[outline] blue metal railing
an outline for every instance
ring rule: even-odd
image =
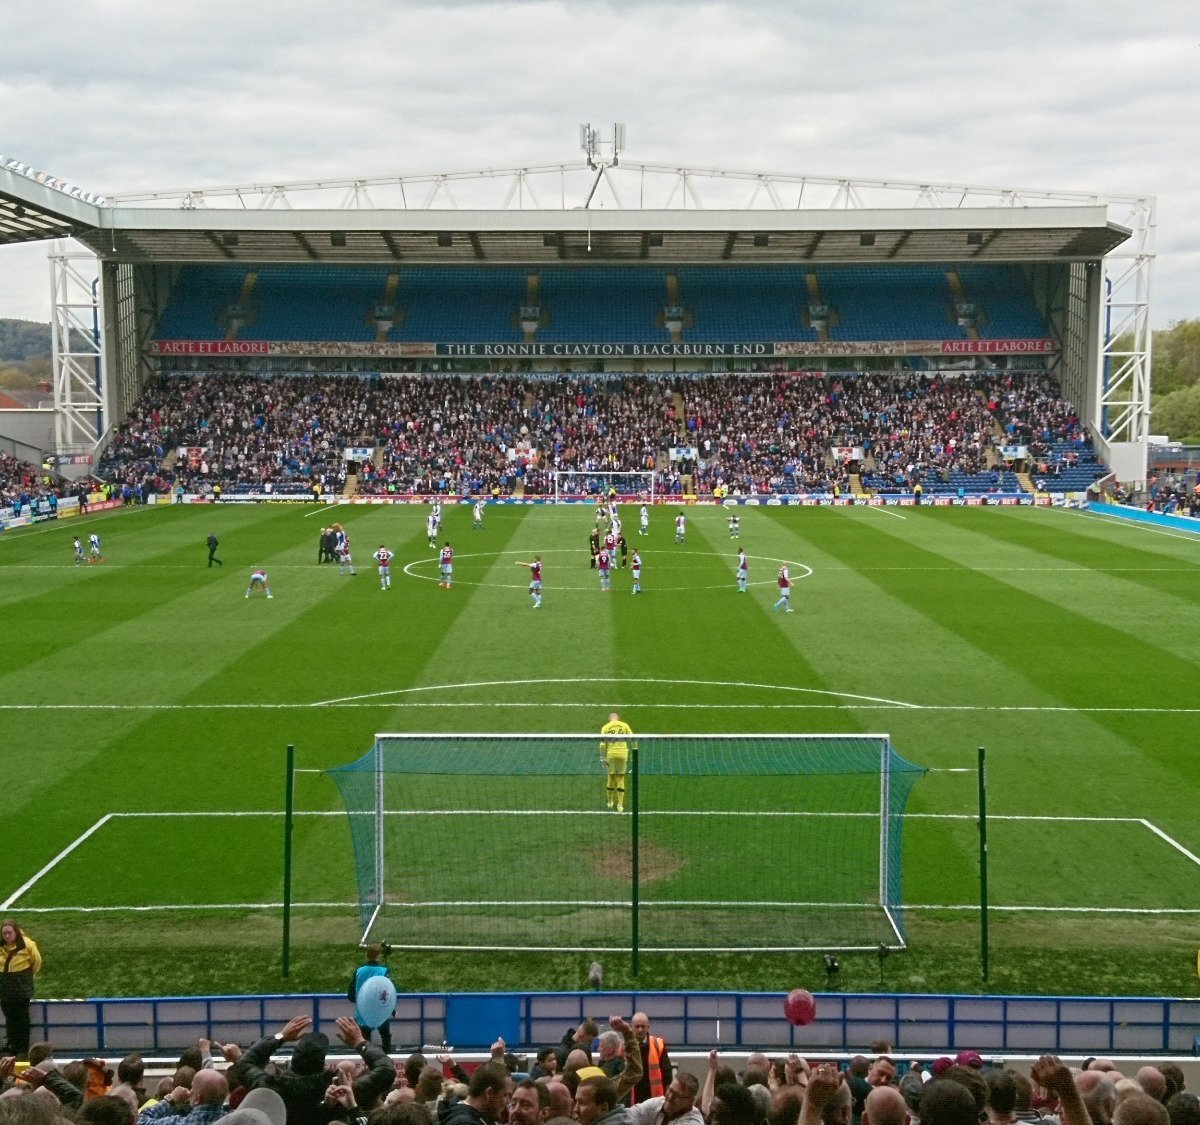
[[[679,1050],[782,1048],[817,1051],[858,1051],[877,1038],[889,1041],[898,1053],[944,1053],[969,1048],[983,1052],[1089,1054],[1105,1053],[1190,1054],[1200,1025],[1200,998],[995,996],[835,993],[818,994],[818,1019],[807,1027],[793,1027],[782,1015],[782,993],[686,992],[629,992],[595,993],[400,994],[392,1025],[393,1041],[409,1048],[453,1043],[458,1048],[485,1047],[501,1033],[515,1050],[554,1043],[587,1015],[602,1021],[614,1013],[648,1012],[657,1033]],[[335,1019],[354,1010],[343,994],[260,995],[33,1001],[33,1037],[49,1039],[60,1053],[178,1052],[201,1037],[247,1044],[277,1030],[293,1015],[309,1015],[317,1026],[331,1028]]]

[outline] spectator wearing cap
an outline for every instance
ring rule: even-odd
[[[280,1031],[257,1042],[242,1055],[241,1066],[245,1085],[251,1089],[262,1087],[275,1090],[284,1101],[289,1125],[325,1125],[332,1115],[324,1100],[335,1075],[324,1067],[330,1040],[323,1033],[310,1031],[312,1020],[301,1015],[288,1021]],[[358,1107],[370,1108],[395,1082],[395,1067],[385,1053],[365,1040],[353,1019],[341,1016],[336,1022],[340,1041],[358,1052],[367,1069],[349,1088]],[[272,1074],[265,1069],[273,1053],[285,1043],[295,1043],[289,1070]]]
[[[956,1065],[970,1068],[981,1071],[984,1067],[984,1061],[981,1055],[977,1052],[973,1050],[963,1050],[957,1054],[954,1061]]]

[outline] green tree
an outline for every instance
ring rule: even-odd
[[[50,355],[52,344],[50,324],[13,319],[0,319],[0,361],[24,361],[35,355]]]
[[[1161,396],[1154,398],[1151,413],[1151,428],[1154,432],[1168,435],[1171,439],[1188,444],[1200,444],[1200,380]]]

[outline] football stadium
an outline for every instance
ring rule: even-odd
[[[195,1042],[305,1046],[296,1012],[320,1024],[352,1013],[408,1050],[474,1049],[522,1078],[547,1042],[588,1049],[611,1012],[647,1012],[655,1035],[617,1020],[597,1059],[645,1057],[641,1101],[664,1094],[660,1034],[702,1083],[709,1049],[780,1051],[778,1084],[809,1085],[810,1063],[866,1052],[923,1059],[1005,1054],[1187,1056],[1197,1033],[1196,920],[1200,913],[1196,676],[1200,525],[1194,492],[1146,508],[1154,199],[639,164],[585,126],[580,161],[470,172],[96,194],[0,156],[0,244],[47,242],[53,280],[53,409],[0,412],[0,594],[11,638],[0,656],[0,702],[9,753],[1,893],[5,948],[31,961],[22,933],[73,952],[38,974],[36,997],[5,992],[9,1047],[170,1058]],[[396,980],[374,1016],[350,980],[366,955]],[[507,1091],[445,1065],[438,1078],[467,1080],[472,1107]]]

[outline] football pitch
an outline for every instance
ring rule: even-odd
[[[5,734],[0,915],[20,918],[42,945],[74,950],[42,974],[42,995],[151,992],[166,963],[188,963],[178,990],[257,991],[277,985],[286,744],[297,746],[295,833],[296,989],[336,987],[354,959],[359,920],[349,827],[335,786],[322,771],[362,757],[378,732],[595,733],[614,708],[640,733],[889,733],[897,753],[927,769],[907,804],[902,893],[910,945],[887,980],[872,958],[846,986],[978,991],[977,747],[987,747],[990,884],[998,991],[1195,992],[1195,933],[1200,914],[1200,695],[1200,536],[1057,509],[739,508],[752,584],[740,595],[724,511],[689,507],[687,543],[673,542],[674,507],[653,508],[649,535],[638,536],[636,508],[621,511],[628,541],[643,557],[643,595],[633,596],[627,569],[602,594],[587,555],[593,507],[490,506],[478,531],[466,506],[446,506],[442,534],[456,548],[454,588],[441,589],[421,507],[284,505],[146,508],[64,520],[0,537],[0,595],[7,639],[0,652],[0,718]],[[409,861],[426,875],[425,900],[487,894],[489,868],[517,872],[532,886],[566,856],[600,887],[610,820],[587,813],[586,791],[555,801],[553,786],[538,795],[555,821],[506,822],[500,832],[431,837]],[[723,863],[711,835],[657,858],[679,884],[717,878],[733,897],[788,902],[788,877],[808,851],[773,825],[749,816],[734,830],[754,843],[745,864]],[[551,955],[488,959],[477,972],[460,956],[423,955],[402,974],[408,987],[576,987],[577,960]],[[679,985],[784,987],[807,962],[788,958],[756,964],[699,954],[647,970]],[[357,577],[316,563],[319,526],[338,518],[352,538]],[[687,800],[720,822],[755,799],[708,779]],[[71,538],[101,533],[106,563],[75,566]],[[545,565],[544,605],[533,610],[524,562],[539,552]],[[781,562],[791,563],[794,614],[772,612]],[[370,554],[382,543],[396,553],[391,590],[382,592]],[[243,597],[252,568],[266,568],[274,598]],[[430,925],[454,934],[450,908],[429,908]],[[219,536],[222,567],[206,567],[208,532]],[[554,915],[532,911],[530,927],[554,927]],[[702,927],[713,920],[688,915],[676,925]],[[597,764],[595,803],[605,797]]]

